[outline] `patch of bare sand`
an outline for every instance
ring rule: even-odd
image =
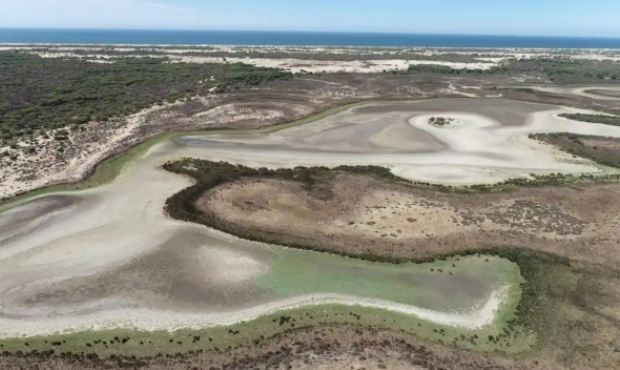
[[[210,127],[247,126],[260,126],[275,122],[290,120],[311,113],[313,103],[303,104],[286,100],[267,102],[260,98],[250,102],[225,95],[218,96],[196,97],[189,102],[179,101],[154,105],[129,116],[104,122],[91,122],[81,126],[80,130],[68,130],[69,134],[68,139],[63,141],[54,140],[52,132],[34,139],[36,151],[27,151],[32,143],[20,142],[18,151],[10,147],[0,147],[0,152],[17,153],[14,159],[0,155],[0,199],[9,198],[16,195],[40,188],[60,183],[69,183],[81,180],[104,160],[161,133],[174,129],[178,130]],[[196,112],[181,114],[177,110],[189,109],[190,104]],[[228,97],[232,102],[226,103]]]
[[[111,308],[122,303],[120,299],[101,299],[86,306],[73,305],[72,310],[78,312],[70,315],[61,315],[50,310],[47,317],[31,317],[19,315],[19,320],[0,316],[1,333],[0,338],[17,338],[23,336],[33,336],[84,331],[88,330],[131,329],[146,331],[193,329],[230,325],[253,320],[272,313],[309,306],[333,304],[375,308],[414,316],[433,323],[472,330],[479,329],[492,324],[496,319],[496,315],[506,298],[508,287],[493,290],[487,300],[473,307],[467,312],[445,312],[383,300],[346,295],[322,293],[298,296],[274,301],[239,310],[231,310],[215,312],[195,312],[169,311],[140,308],[115,309]],[[48,307],[41,305],[36,307],[39,312],[45,312]],[[5,310],[4,315],[14,316]]]
[[[440,66],[458,70],[474,70],[483,71],[499,66],[504,60],[500,58],[486,59],[476,59],[468,62],[448,61],[439,59],[435,60],[403,59],[376,59],[365,57],[354,60],[321,60],[286,57],[271,58],[267,57],[251,57],[196,55],[196,53],[183,55],[182,52],[166,52],[162,54],[153,54],[144,49],[144,53],[131,56],[139,58],[159,58],[166,57],[170,63],[243,63],[261,67],[281,69],[295,73],[380,73],[388,71],[406,71],[410,65],[421,65]],[[28,52],[44,58],[78,58],[97,63],[112,63],[124,55],[111,55],[104,52],[85,53],[76,53],[75,51],[57,50],[39,51],[24,49]]]
[[[51,131],[45,139],[42,135],[35,140],[38,144],[35,152],[21,155],[2,168],[0,187],[1,198],[7,197],[52,184],[63,182],[72,182],[80,180],[100,162],[120,149],[138,142],[136,135],[142,126],[147,125],[145,117],[156,111],[165,110],[175,104],[168,104],[163,106],[158,105],[142,110],[123,119],[106,122],[92,122],[82,126],[82,130],[70,132],[69,138],[66,142],[53,140]],[[7,150],[9,148],[0,148],[0,151]]]

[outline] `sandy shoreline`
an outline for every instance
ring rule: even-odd
[[[415,316],[420,319],[442,325],[472,330],[479,329],[492,324],[496,319],[496,315],[505,301],[508,287],[491,292],[487,300],[474,307],[468,312],[443,312],[381,300],[334,294],[321,294],[295,297],[265,304],[247,309],[222,313],[193,313],[171,312],[141,309],[110,310],[89,315],[50,319],[22,319],[12,320],[0,316],[0,339],[49,335],[62,333],[66,334],[75,332],[120,329],[127,329],[145,331],[173,331],[181,329],[201,329],[219,326],[227,326],[250,321],[266,315],[309,306],[335,305],[355,306],[378,309]]]
[[[55,159],[56,146],[60,144],[52,139],[37,138],[40,144],[37,152],[20,158],[10,166],[5,167],[0,174],[2,181],[0,185],[0,193],[4,199],[53,184],[75,182],[83,180],[96,166],[117,151],[130,148],[137,141],[135,137],[140,127],[146,125],[145,118],[153,112],[165,110],[173,104],[162,106],[156,105],[150,108],[144,109],[121,120],[110,123],[92,122],[84,126],[82,132],[70,133],[70,142],[79,142],[85,139],[88,141],[81,142],[82,147],[78,149],[76,155],[66,161],[59,161]],[[47,165],[38,171],[37,176],[24,178],[22,166],[28,166],[28,163],[43,163]],[[92,137],[87,137],[83,132],[92,132]],[[9,149],[0,147],[0,151]]]
[[[180,55],[166,55],[170,63],[217,63],[221,64],[232,63],[241,63],[268,68],[276,68],[295,73],[380,73],[388,71],[405,71],[412,65],[422,65],[448,67],[457,70],[471,70],[484,71],[501,65],[502,59],[471,62],[455,62],[440,60],[388,59],[367,59],[350,61],[328,60],[314,60],[283,58],[228,57],[224,57]],[[116,58],[105,54],[88,54],[84,55],[68,52],[37,52],[33,51],[32,54],[45,58],[81,58],[90,62],[103,63],[113,63]],[[162,58],[160,54],[139,54],[137,58]]]

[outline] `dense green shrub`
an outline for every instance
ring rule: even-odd
[[[73,58],[68,59],[43,58],[33,55],[16,52],[0,52],[0,139],[9,139],[46,130],[81,124],[94,120],[103,120],[132,113],[158,102],[172,101],[194,95],[206,94],[214,87],[220,92],[244,86],[253,86],[269,80],[291,78],[291,74],[277,69],[261,68],[239,63],[231,64],[167,63],[166,59],[122,59],[114,63],[92,63]]]
[[[605,124],[607,125],[620,126],[620,116],[607,115],[599,114],[586,114],[576,113],[574,114],[560,114],[561,117],[584,122]]]

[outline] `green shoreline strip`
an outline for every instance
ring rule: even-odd
[[[262,316],[256,319],[231,325],[196,329],[181,329],[170,332],[162,330],[146,331],[127,329],[93,330],[53,335],[16,338],[0,340],[0,351],[16,352],[21,351],[88,353],[95,353],[100,356],[120,355],[129,356],[134,355],[142,357],[201,349],[206,350],[220,349],[238,345],[250,345],[256,341],[299,328],[322,326],[350,325],[385,329],[465,349],[486,352],[499,352],[510,355],[526,352],[532,349],[537,342],[536,335],[520,325],[514,325],[518,305],[522,294],[520,285],[523,281],[517,264],[490,256],[481,255],[468,257],[482,262],[486,259],[493,259],[502,262],[501,273],[508,288],[508,293],[492,324],[476,330],[441,325],[420,319],[415,316],[376,308],[335,304],[319,304],[284,310]],[[459,257],[420,265],[425,268],[446,267]]]

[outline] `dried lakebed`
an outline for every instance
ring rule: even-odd
[[[405,178],[453,184],[491,182],[518,175],[564,171],[601,173],[608,170],[527,139],[530,132],[567,131],[591,135],[620,136],[620,128],[559,119],[556,114],[576,110],[501,100],[447,99],[418,102],[362,104],[306,125],[247,133],[215,133],[160,141],[125,164],[122,173],[109,183],[89,190],[56,192],[39,196],[0,214],[0,337],[9,338],[84,331],[111,330],[140,330],[145,331],[216,328],[245,322],[272,333],[283,324],[277,320],[280,310],[315,312],[309,323],[338,323],[358,320],[363,311],[364,322],[391,327],[404,328],[423,336],[439,338],[447,329],[483,338],[501,336],[512,318],[520,295],[518,266],[504,259],[490,256],[456,258],[427,264],[390,264],[365,261],[247,241],[215,230],[170,219],[161,209],[169,196],[192,184],[190,179],[165,172],[163,163],[185,157],[221,160],[253,166],[285,167],[303,165],[380,164]],[[531,335],[515,332],[503,341],[485,341],[485,346],[472,339],[463,345],[491,350],[520,351],[532,345]],[[427,125],[429,117],[440,115],[454,118],[448,128]],[[22,342],[6,340],[3,348],[21,348]],[[351,316],[315,314],[319,312],[350,312]]]
[[[610,137],[620,137],[620,127],[579,122],[560,117],[559,114],[590,112],[571,108],[499,99],[466,99],[440,99],[412,102],[373,103],[358,105],[309,124],[295,126],[273,132],[250,134],[244,133],[186,137],[180,139],[183,145],[196,148],[209,147],[209,160],[224,161],[256,167],[276,168],[302,166],[375,165],[389,168],[393,174],[409,180],[439,184],[456,185],[491,184],[514,178],[522,178],[553,173],[576,174],[588,173],[598,175],[617,171],[594,164],[528,138],[529,133],[569,132],[574,134]],[[451,119],[450,124],[443,126],[428,123],[438,117]]]

